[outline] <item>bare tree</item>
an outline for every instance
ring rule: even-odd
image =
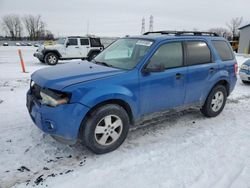
[[[23,29],[21,21],[18,15],[12,14],[8,14],[10,15],[7,15],[3,17],[2,18],[2,25],[4,32],[5,30],[6,35],[11,37],[12,39],[16,39],[21,37],[22,35],[22,31]]]
[[[241,24],[242,24],[243,20],[243,18],[241,17],[235,17],[234,19],[233,17],[229,23],[227,23],[227,27],[228,27],[233,37],[234,38],[239,36],[239,32],[238,29]]]
[[[227,29],[222,27],[217,27],[219,28],[212,28],[207,31],[212,32],[219,34],[218,35],[225,37],[226,39],[228,35],[229,37],[230,33]]]
[[[23,21],[26,29],[28,33],[29,37],[31,40],[35,40],[40,39],[43,35],[44,37],[45,27],[45,22],[43,21],[42,20],[40,15],[35,16],[33,15],[27,15],[23,17]]]

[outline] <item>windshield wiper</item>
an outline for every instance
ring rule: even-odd
[[[104,65],[105,66],[109,67],[113,67],[113,65],[109,64],[108,64],[105,62],[103,62],[97,61],[93,59],[92,61],[96,64]]]

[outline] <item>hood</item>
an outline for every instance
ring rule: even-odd
[[[242,64],[244,64],[250,66],[250,59],[249,59],[247,60]]]
[[[48,45],[44,46],[44,49],[55,49],[64,47],[64,45],[60,44],[56,44],[52,45]]]
[[[75,84],[88,81],[94,80],[111,76],[125,72],[125,70],[118,69],[104,66],[91,63],[87,61],[83,61],[79,62],[72,62],[65,64],[47,68],[41,69],[37,71],[32,74],[31,79],[37,84],[42,87],[44,87],[57,90],[61,90],[66,87]]]

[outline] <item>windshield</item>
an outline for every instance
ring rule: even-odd
[[[134,68],[144,56],[150,47],[153,43],[153,42],[149,40],[137,39],[120,39],[118,40],[112,44],[95,58],[94,62],[102,64],[106,66],[114,67],[116,68],[125,69],[129,70]]]
[[[59,38],[56,42],[56,44],[62,44],[62,46],[65,42],[66,38]]]

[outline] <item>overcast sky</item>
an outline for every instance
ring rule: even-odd
[[[243,17],[245,22],[250,21],[250,0],[170,0],[122,0],[124,1],[116,0],[0,0],[0,17],[10,13],[14,13],[22,16],[26,14],[31,14],[35,15],[40,14],[47,25],[47,29],[51,30],[56,35],[85,35],[87,32],[87,25],[89,25],[89,33],[104,36],[119,36],[140,34],[141,28],[141,21],[144,16],[146,20],[146,31],[148,30],[149,24],[149,16],[153,14],[154,20],[154,30],[191,30],[195,28],[199,30],[206,30],[212,27],[225,27],[226,23],[233,17]]]

